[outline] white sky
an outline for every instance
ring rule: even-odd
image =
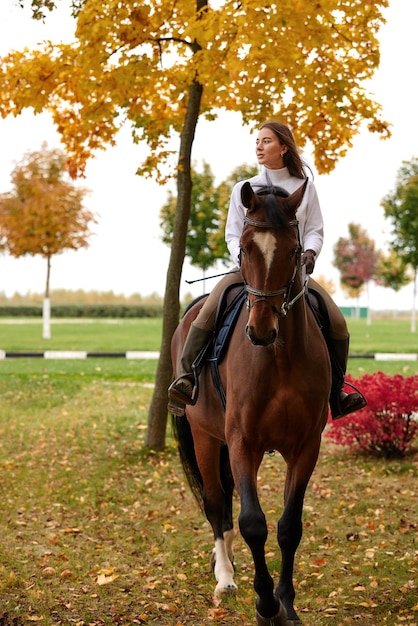
[[[418,138],[414,60],[418,57],[416,27],[418,20],[418,0],[393,0],[386,14],[387,23],[380,32],[381,50],[381,65],[370,85],[370,92],[383,108],[383,117],[392,124],[392,139],[384,141],[366,131],[356,138],[354,146],[330,175],[314,177],[325,220],[325,244],[314,271],[339,283],[339,274],[332,264],[333,246],[339,237],[348,235],[348,223],[359,222],[382,249],[388,238],[389,223],[384,220],[380,200],[393,189],[397,172],[402,163],[418,155]],[[87,207],[100,216],[89,249],[63,253],[52,260],[51,288],[98,290],[119,293],[164,294],[169,250],[160,240],[159,211],[167,196],[167,189],[135,175],[136,168],[146,153],[146,145],[132,145],[129,128],[125,128],[119,135],[117,146],[99,154],[88,166],[86,179],[81,183],[92,191],[86,200]],[[219,183],[239,164],[255,164],[255,137],[242,125],[238,114],[222,113],[216,122],[199,122],[193,152],[193,160],[199,167],[204,159],[209,163]],[[10,190],[10,173],[26,152],[40,149],[42,143],[47,140],[49,148],[60,147],[59,139],[47,114],[35,115],[27,111],[17,118],[0,119],[0,193]],[[61,12],[49,16],[45,25],[34,22],[27,13],[14,6],[16,0],[2,0],[0,7],[0,56],[10,49],[29,47],[44,39],[67,40],[71,35],[71,20]],[[47,262],[40,258],[15,259],[3,254],[0,258],[0,290],[9,295],[13,293],[44,292]],[[371,286],[370,302],[373,309],[410,309],[412,305],[412,284],[396,295],[393,291]],[[196,295],[202,292],[202,282],[191,287],[183,281],[201,278],[200,270],[191,267],[185,260],[181,293],[191,292]],[[355,304],[338,291],[335,298],[340,305]],[[213,287],[214,281],[207,281],[206,291]],[[359,303],[367,305],[365,294]]]

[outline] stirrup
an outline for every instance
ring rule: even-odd
[[[367,406],[367,401],[365,397],[357,387],[350,383],[344,381],[343,387],[336,392],[334,396],[330,400],[331,415],[333,420],[339,419],[349,414],[360,410]],[[343,410],[339,396],[339,394],[342,390],[344,393],[344,386],[348,386],[356,392],[359,397],[356,404]],[[350,396],[350,394],[346,394],[346,396]]]
[[[183,403],[174,399],[170,399],[167,406],[167,409],[170,414],[180,417],[183,417],[185,414],[186,405]]]
[[[186,374],[185,376],[184,374],[172,382],[168,389],[168,393],[169,399],[174,401],[174,403],[186,405],[193,405],[196,403],[198,395],[198,386],[196,383],[196,379],[192,380],[191,376]],[[181,388],[182,384],[184,385],[185,378],[190,384],[191,394],[187,393],[187,390]]]

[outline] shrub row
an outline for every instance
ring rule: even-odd
[[[347,381],[354,383],[364,394],[368,402],[367,406],[358,412],[331,423],[331,427],[326,434],[334,443],[348,447],[352,451],[357,451],[387,459],[404,457],[408,453],[413,451],[418,435],[418,375],[406,377],[399,374],[392,376],[379,372],[371,374],[365,374],[356,380],[347,375]]]
[[[51,318],[145,318],[162,317],[163,312],[163,308],[162,304],[144,304],[135,305],[115,304],[85,304],[51,305]],[[5,306],[0,306],[0,317],[42,317],[42,304],[37,305],[16,306],[7,305]]]

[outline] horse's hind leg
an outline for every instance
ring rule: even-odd
[[[236,585],[229,580],[231,572],[231,564],[233,568],[234,559],[233,550],[233,541],[235,534],[233,527],[233,499],[234,483],[229,461],[229,452],[226,444],[222,444],[220,452],[220,476],[224,493],[223,539],[223,541],[215,541],[215,545],[212,557],[212,567],[216,578],[218,582],[215,592],[215,596],[233,593],[236,591]]]
[[[233,556],[232,543],[234,534],[232,516],[232,498],[234,486],[229,464],[229,458],[226,446],[219,449],[219,441],[210,440],[205,442],[203,450],[201,442],[196,448],[196,455],[203,480],[203,503],[206,516],[213,529],[215,546],[213,551],[211,563],[217,583],[215,590],[215,600],[218,601],[223,595],[236,593],[237,587],[234,580]]]

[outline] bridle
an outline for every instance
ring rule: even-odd
[[[298,240],[298,245],[294,251],[295,263],[292,277],[287,285],[277,290],[261,290],[253,287],[244,281],[244,287],[247,294],[247,299],[246,305],[249,312],[257,303],[268,301],[268,298],[276,297],[283,294],[283,301],[279,309],[275,305],[270,303],[275,314],[281,317],[286,317],[289,311],[298,300],[305,294],[309,278],[307,275],[303,285],[299,293],[292,299],[290,299],[291,293],[293,288],[297,273],[300,267],[300,261],[302,250],[300,239],[298,224],[298,219],[289,221],[289,226],[295,226],[297,230]],[[260,228],[272,229],[272,226],[269,222],[253,220],[245,215],[243,223]],[[257,297],[251,304],[249,300],[248,293]]]

